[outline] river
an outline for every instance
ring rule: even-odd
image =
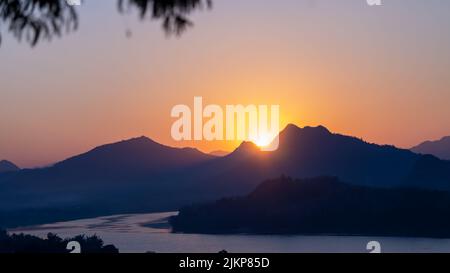
[[[229,252],[240,253],[254,252],[259,253],[294,253],[311,252],[316,253],[369,252],[366,248],[368,241],[376,241],[380,243],[382,252],[450,252],[450,239],[410,238],[384,237],[340,236],[312,236],[290,235],[217,235],[191,234],[175,234],[170,232],[170,227],[167,222],[167,217],[174,215],[178,212],[167,212],[167,213],[133,214],[108,216],[27,227],[9,230],[12,233],[24,233],[44,237],[50,232],[55,233],[64,238],[81,234],[92,235],[96,234],[104,240],[105,244],[114,244],[123,253],[143,253],[149,251],[163,253],[193,253],[206,252],[215,253],[225,249]]]

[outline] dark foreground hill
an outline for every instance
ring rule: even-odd
[[[247,196],[223,199],[215,202],[191,206],[181,209],[179,215],[171,218],[170,222],[174,232],[199,233],[245,233],[268,234],[328,234],[351,235],[408,236],[441,237],[450,237],[450,193],[446,192],[411,189],[385,189],[351,185],[340,182],[337,178],[330,177],[296,180],[286,177],[273,180],[265,181]]]

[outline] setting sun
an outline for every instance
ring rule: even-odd
[[[251,140],[251,141],[259,147],[266,147],[270,145],[273,140],[274,137],[272,136],[268,133],[262,133],[264,134],[259,134],[258,136]]]

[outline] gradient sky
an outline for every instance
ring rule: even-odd
[[[382,7],[369,7],[364,0],[214,0],[214,9],[196,13],[192,18],[196,25],[179,38],[168,38],[161,30],[159,22],[141,22],[134,15],[124,16],[118,14],[115,1],[87,1],[79,9],[80,27],[76,32],[50,42],[42,42],[33,50],[25,43],[18,43],[2,29],[3,41],[0,51],[0,159],[8,159],[23,167],[43,166],[88,150],[98,145],[143,135],[162,143],[174,146],[194,145],[205,151],[221,149],[230,150],[238,143],[177,143],[170,138],[170,128],[174,120],[170,116],[170,109],[177,104],[193,105],[193,96],[203,96],[205,104],[281,104],[282,124],[294,123],[300,126],[321,124],[336,132],[357,136],[371,142],[409,147],[429,139],[437,139],[450,133],[450,0],[384,0]],[[126,38],[127,28],[132,30],[132,38]]]

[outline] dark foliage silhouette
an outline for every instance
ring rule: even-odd
[[[63,32],[77,29],[78,25],[78,18],[74,7],[67,4],[65,0],[0,0],[0,12],[1,28],[4,24],[10,33],[20,41],[24,38],[33,46],[37,44],[39,40],[44,39],[50,40],[55,36],[61,36]]]
[[[0,30],[4,26],[14,37],[20,41],[24,39],[32,46],[34,46],[43,39],[50,40],[54,37],[58,37],[65,33],[76,30],[78,26],[79,17],[74,6],[70,6],[65,0],[0,0]],[[181,34],[188,27],[193,23],[186,17],[192,12],[205,6],[209,7],[213,6],[211,0],[118,0],[118,11],[123,14],[133,9],[137,9],[141,19],[149,18],[162,21],[162,26],[167,33]],[[0,32],[0,44],[2,40],[2,35]]]
[[[66,249],[68,242],[73,241],[77,241],[81,246],[81,253],[118,253],[118,249],[112,245],[104,245],[103,241],[98,236],[88,236],[80,235],[73,238],[62,239],[55,234],[49,233],[46,239],[44,239],[34,236],[22,234],[8,234],[5,230],[0,230],[0,253],[68,253],[71,251]]]
[[[222,199],[216,202],[190,206],[182,209],[178,215],[171,218],[170,222],[175,232],[199,233],[247,233],[270,234],[329,234],[352,235],[409,236],[442,237],[450,237],[450,193],[442,191],[431,191],[415,189],[387,189],[356,186],[340,182],[338,178],[332,177],[324,177],[296,180],[284,176],[278,179],[269,180],[262,183],[249,195],[242,197]]]
[[[162,20],[163,29],[169,34],[174,33],[178,35],[194,24],[186,16],[196,10],[205,7],[212,8],[212,0],[118,0],[119,11],[123,13],[131,8],[138,9],[141,19],[145,19],[149,13],[151,18],[159,20]]]

